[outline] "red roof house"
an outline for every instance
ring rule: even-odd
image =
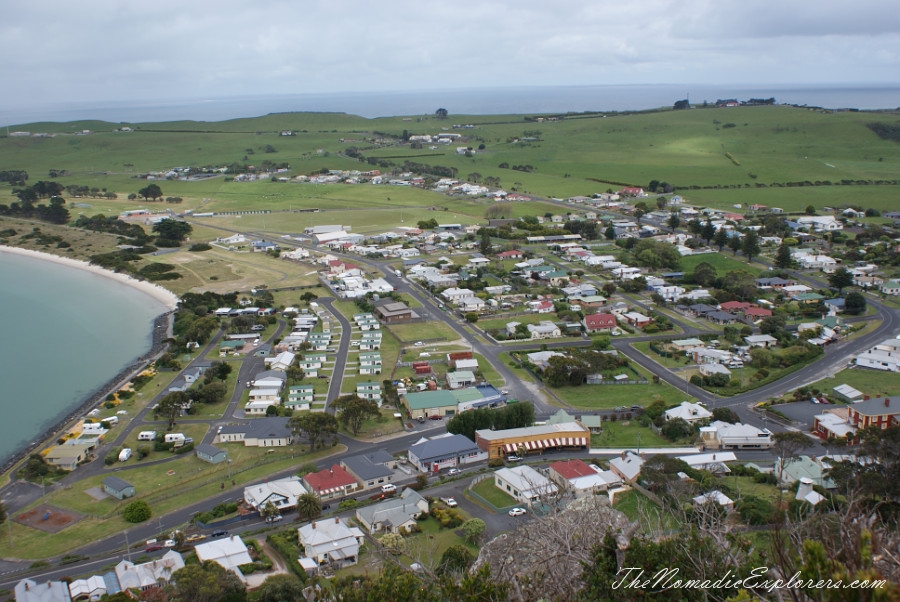
[[[334,464],[330,469],[326,469],[315,473],[309,473],[303,477],[304,484],[307,489],[323,499],[328,499],[340,497],[357,489],[359,485],[355,478],[338,464]]]
[[[730,311],[745,310],[751,307],[751,304],[747,302],[733,301],[728,301],[719,305],[719,309],[723,311]]]
[[[745,309],[743,313],[746,317],[761,318],[768,317],[772,316],[772,311],[768,309],[756,307],[751,307]]]
[[[500,259],[521,259],[523,256],[521,251],[515,250],[507,250],[509,251],[504,251],[497,254],[496,257]]]
[[[608,332],[616,327],[616,319],[613,314],[605,313],[600,313],[596,314],[585,316],[583,322],[586,332],[590,333],[595,332]]]
[[[558,461],[550,464],[549,469],[553,471],[566,480],[570,480],[576,478],[586,476],[595,475],[596,471],[580,459],[575,459],[567,461]]]

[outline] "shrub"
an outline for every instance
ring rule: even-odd
[[[125,520],[131,523],[138,523],[146,521],[153,515],[150,506],[144,500],[137,500],[132,502],[124,509],[123,516]]]

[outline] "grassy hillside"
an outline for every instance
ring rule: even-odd
[[[343,114],[295,113],[211,123],[199,122],[128,124],[134,132],[115,132],[122,125],[93,121],[20,125],[15,129],[59,134],[53,138],[0,137],[0,169],[27,169],[33,181],[46,178],[50,169],[66,169],[69,173],[61,182],[104,188],[118,193],[120,201],[108,207],[102,202],[85,201],[101,209],[120,210],[126,203],[120,200],[145,185],[134,175],[179,166],[223,166],[234,162],[252,164],[265,160],[290,164],[290,175],[307,174],[323,169],[369,168],[338,153],[354,145],[367,157],[380,157],[400,167],[405,160],[455,168],[463,180],[471,174],[498,177],[503,187],[550,198],[583,195],[619,188],[622,182],[645,187],[650,180],[670,181],[687,199],[719,207],[756,202],[795,211],[809,204],[820,206],[853,203],[884,209],[891,208],[900,189],[897,185],[835,186],[824,182],[894,180],[900,173],[900,143],[880,138],[865,125],[874,121],[898,128],[900,116],[893,113],[836,113],[789,107],[769,106],[601,115],[571,114],[560,120],[538,122],[526,116],[464,116],[442,121],[426,118],[364,118]],[[370,186],[321,186],[269,183],[226,183],[222,177],[200,182],[163,182],[164,194],[184,197],[184,207],[211,210],[240,207],[315,207],[325,204],[334,209],[364,206],[387,211],[394,207],[450,206],[468,214],[473,207],[431,193]],[[409,145],[374,146],[370,141],[382,134],[436,134],[444,129],[468,136],[466,142],[412,150]],[[531,173],[498,167],[503,164],[534,166]],[[471,158],[455,153],[458,145],[476,148]],[[10,187],[0,184],[0,202],[8,202]],[[794,182],[820,183],[815,186],[781,187]],[[475,126],[470,129],[449,129],[458,122]],[[295,136],[279,136],[280,130],[293,130]],[[84,136],[70,134],[86,129],[94,133]]]

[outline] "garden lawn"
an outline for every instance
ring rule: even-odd
[[[488,478],[481,481],[471,488],[471,489],[495,507],[501,509],[517,505],[517,500],[500,489],[496,487],[493,478]]]
[[[666,447],[675,446],[676,444],[655,433],[648,427],[643,427],[633,420],[627,421],[606,421],[602,423],[603,433],[591,435],[591,448],[605,447],[612,448],[635,448]]]
[[[650,348],[650,341],[632,343],[631,346],[657,363],[667,368],[682,368],[686,365],[684,361],[685,356],[682,352],[676,356],[671,354],[667,357],[661,356]]]
[[[432,341],[438,339],[442,339],[446,341],[453,341],[461,338],[447,323],[430,321],[424,322],[386,325],[385,328],[395,335],[398,340],[403,343],[410,343],[420,341]]]
[[[857,367],[843,369],[832,377],[812,383],[811,387],[817,389],[830,398],[835,398],[833,388],[841,384],[848,384],[866,395],[874,397],[900,395],[900,374]]]
[[[614,508],[622,512],[633,521],[641,521],[641,530],[646,533],[660,526],[667,531],[680,528],[679,521],[668,511],[660,508],[637,490],[632,490],[626,493],[617,495]],[[649,518],[656,525],[652,525],[646,520]]]
[[[0,554],[7,558],[39,559],[51,557],[76,549],[85,542],[98,540],[134,526],[122,519],[120,512],[128,502],[142,498],[150,504],[153,514],[148,525],[158,516],[193,504],[221,493],[222,485],[227,479],[228,469],[226,463],[214,466],[200,461],[191,453],[174,462],[117,474],[135,486],[139,494],[112,510],[113,515],[101,519],[96,513],[56,534],[49,534],[11,522],[13,548],[6,537],[0,543]],[[246,458],[238,453],[231,467],[231,475],[238,489],[247,483],[308,462],[315,462],[320,459],[347,450],[343,445],[320,450],[313,454],[299,455],[299,448],[290,449],[281,453],[269,454],[260,447],[253,457]],[[83,491],[91,486],[98,486],[104,475],[89,478],[67,490],[59,490],[39,501],[76,510],[84,505],[83,499],[93,500]],[[238,446],[228,445],[229,457],[237,448],[252,449]],[[174,470],[176,474],[168,475],[168,470]]]
[[[578,387],[569,386],[551,389],[561,400],[577,409],[611,409],[615,407],[637,405],[646,407],[658,399],[662,399],[667,405],[673,405],[690,398],[684,392],[662,381],[656,385],[652,381],[652,375],[641,367],[633,362],[629,365],[650,382],[646,384],[610,385],[582,385]]]
[[[756,275],[767,268],[757,263],[747,263],[746,258],[739,254],[734,257],[728,249],[724,249],[722,253],[706,253],[702,254],[685,256],[681,258],[681,270],[688,274],[693,273],[697,265],[701,263],[707,263],[715,268],[718,276],[725,276],[726,272],[742,270]]]

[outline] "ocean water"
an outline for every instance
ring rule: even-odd
[[[151,348],[154,318],[167,310],[163,304],[142,292],[109,278],[50,262],[0,251],[0,321],[2,336],[0,347],[0,406],[3,418],[0,422],[0,463],[5,462],[18,450],[30,444],[76,408],[100,387]]]
[[[186,100],[71,103],[53,102],[18,107],[0,105],[0,125],[12,125],[43,121],[63,122],[84,119],[95,119],[113,122],[154,122],[178,120],[216,121],[284,112],[343,112],[369,118],[403,115],[431,115],[438,108],[447,108],[452,120],[453,115],[515,114],[565,112],[643,110],[673,105],[676,100],[688,98],[693,104],[724,99],[775,98],[777,103],[804,105],[828,108],[889,109],[900,107],[900,85],[843,86],[839,85],[796,86],[772,85],[720,86],[705,84],[660,84],[656,85],[605,85],[526,87],[366,92],[218,97]]]

